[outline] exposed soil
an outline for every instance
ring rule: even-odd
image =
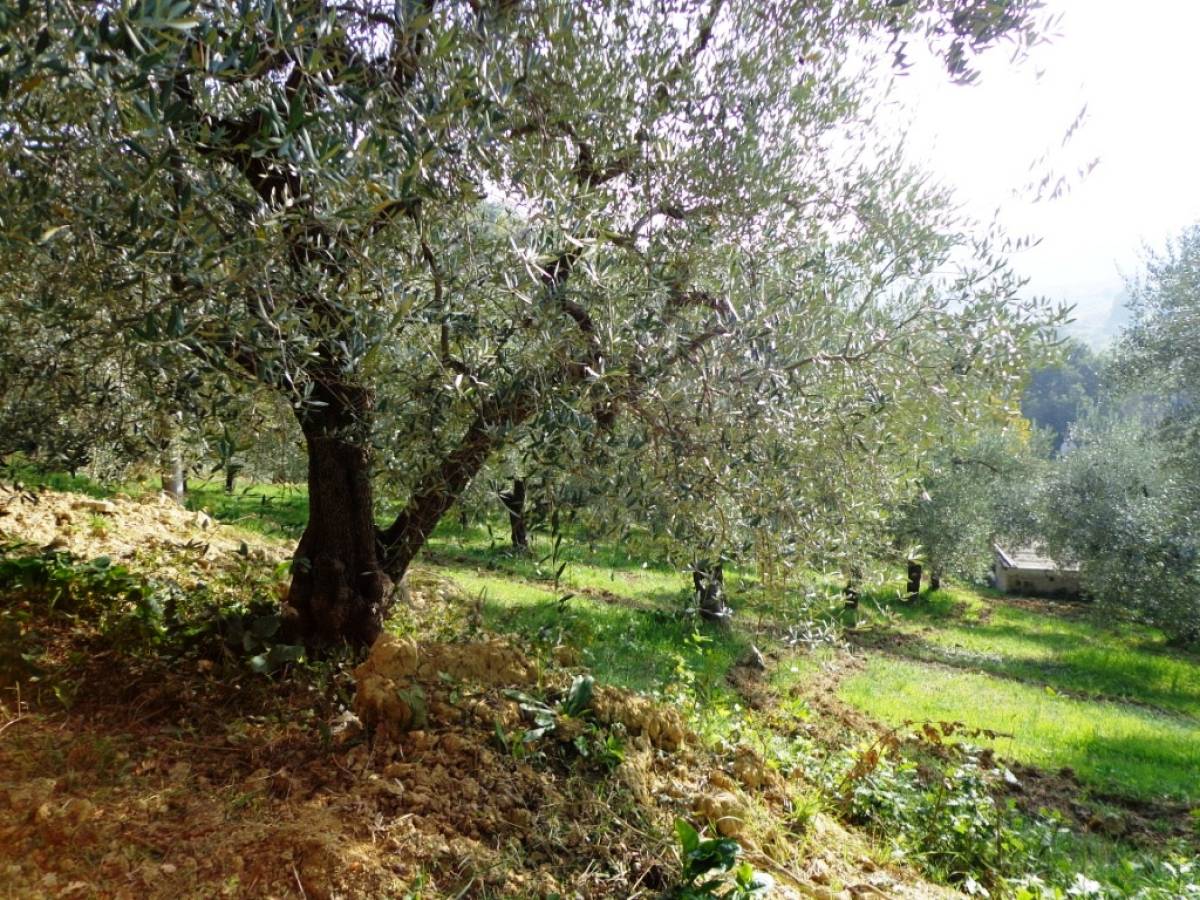
[[[680,871],[671,824],[678,815],[738,839],[753,865],[775,877],[777,897],[952,896],[900,869],[883,870],[871,861],[867,841],[820,813],[803,825],[790,825],[793,787],[747,746],[705,748],[690,734],[679,711],[626,691],[598,685],[590,713],[525,746],[519,735],[532,725],[514,690],[559,703],[577,670],[570,647],[553,648],[541,659],[482,629],[480,613],[446,581],[418,568],[411,575],[403,627],[421,639],[388,637],[358,669],[329,659],[321,675],[272,681],[210,658],[169,659],[110,647],[89,624],[67,616],[48,616],[21,640],[39,642],[41,673],[0,692],[0,895],[26,897],[403,897],[419,889],[424,897],[646,897],[660,895]],[[289,548],[218,525],[163,500],[95,502],[69,494],[4,492],[0,497],[2,539],[59,547],[85,558],[105,555],[189,584],[208,568],[255,563],[269,569]],[[618,737],[623,757],[615,767],[580,752],[578,738]],[[734,677],[766,703],[761,674],[739,666]]]
[[[17,490],[0,483],[0,542],[21,542],[43,549],[59,549],[85,560],[102,556],[159,574],[182,570],[194,580],[235,555],[244,554],[257,562],[274,566],[291,557],[291,545],[221,525],[203,512],[187,511],[166,494],[151,494],[134,501],[125,497],[109,500],[47,490]]]
[[[1034,814],[1044,810],[1057,812],[1076,829],[1099,834],[1151,850],[1159,849],[1167,839],[1176,838],[1200,847],[1190,809],[1187,804],[1134,798],[1096,791],[1081,783],[1072,769],[1065,767],[1053,772],[1009,761],[1008,766],[1019,783],[1007,785],[1008,792],[1027,813]]]
[[[503,689],[528,687],[533,665],[501,641],[421,646],[425,664],[411,672],[425,705],[418,727],[367,732],[348,714],[304,685],[273,684],[256,678],[230,679],[106,659],[55,674],[79,683],[71,710],[34,709],[5,698],[0,715],[0,894],[16,896],[212,897],[398,897],[422,883],[427,896],[542,896],[559,891],[585,897],[633,895],[664,887],[676,868],[662,815],[687,811],[687,798],[700,790],[704,768],[697,757],[658,750],[651,735],[668,744],[672,709],[661,714],[640,698],[608,697],[603,714],[628,723],[628,762],[611,775],[580,759],[571,745],[548,739],[532,754],[518,759],[497,740],[496,729],[521,729],[522,715]],[[660,789],[668,778],[678,789],[659,810]]]
[[[774,698],[773,692],[766,685],[763,672],[755,667],[740,664],[730,669],[726,677],[727,683],[736,691],[748,708],[761,713],[769,709]]]

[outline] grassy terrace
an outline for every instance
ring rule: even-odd
[[[839,696],[881,722],[896,723],[909,719],[947,719],[1011,734],[992,743],[1002,756],[1047,769],[1070,767],[1084,783],[1104,793],[1139,799],[1166,798],[1195,804],[1200,796],[1200,657],[1168,647],[1160,633],[1132,623],[1103,621],[1088,606],[1016,603],[962,587],[928,594],[918,603],[898,603],[893,590],[862,606],[859,646],[867,651],[865,667],[849,675],[838,687]],[[744,652],[751,638],[741,627],[694,641],[695,624],[676,614],[687,591],[687,579],[636,537],[617,546],[565,540],[557,547],[545,536],[536,537],[531,557],[513,556],[507,549],[507,531],[500,525],[463,527],[448,520],[431,539],[419,565],[451,580],[478,602],[488,628],[522,635],[532,643],[567,640],[602,681],[656,693],[682,682],[697,684],[714,696],[733,701],[724,676]],[[297,538],[307,515],[304,491],[289,485],[258,485],[227,495],[216,482],[193,486],[188,505],[257,531],[283,538]],[[818,668],[819,660],[802,652],[784,653],[771,680],[781,698]],[[735,608],[755,595],[755,585],[734,572],[728,585]],[[96,486],[71,479],[54,486],[97,493]],[[744,610],[738,621],[751,622],[756,614]]]
[[[1200,720],[1200,658],[1167,646],[1162,634],[1130,622],[1119,622],[1119,632],[1093,614],[1091,608],[1067,604],[1040,604],[1033,608],[1004,602],[992,602],[977,593],[959,590],[939,592],[904,614],[899,631],[917,639],[906,649],[914,658],[975,669],[1003,678],[1048,685],[1059,691],[1095,698],[1131,703]]]
[[[842,698],[882,721],[894,723],[909,719],[951,719],[1013,735],[991,742],[1001,755],[1044,768],[1071,767],[1082,781],[1105,792],[1142,799],[1166,798],[1188,802],[1200,800],[1200,659],[1168,648],[1161,634],[1134,624],[1105,622],[1091,608],[1065,604],[1019,604],[961,589],[940,592],[915,605],[885,607],[883,617],[893,621],[885,639],[875,640],[865,670],[846,680],[839,689]]]
[[[485,624],[493,630],[523,634],[533,641],[565,640],[580,650],[582,659],[601,681],[645,692],[661,692],[682,678],[704,682],[711,692],[725,692],[724,675],[745,651],[748,640],[740,631],[713,632],[701,643],[694,642],[695,623],[677,615],[686,594],[687,578],[672,566],[638,561],[631,549],[562,541],[556,557],[552,540],[534,538],[533,553],[527,557],[510,554],[506,548],[507,534],[501,529],[491,533],[483,526],[463,529],[444,523],[425,550],[422,564],[453,580],[466,594],[481,601]],[[735,572],[728,578],[727,587],[735,597],[746,585]]]
[[[449,520],[438,529],[413,568],[414,590],[448,594],[452,602],[418,606],[435,618],[398,611],[392,627],[419,630],[422,639],[458,638],[477,621],[490,631],[510,634],[531,655],[546,659],[562,646],[601,683],[653,694],[678,707],[713,752],[748,743],[782,771],[801,759],[807,784],[801,806],[837,802],[812,792],[819,779],[856,759],[868,730],[850,706],[876,722],[898,725],[908,720],[950,720],[1011,735],[989,741],[1001,758],[1050,772],[1050,805],[1072,821],[1064,846],[1073,871],[1091,872],[1116,885],[1143,864],[1144,840],[1161,841],[1164,855],[1191,826],[1187,810],[1200,802],[1200,657],[1167,645],[1160,633],[1133,623],[1101,618],[1089,606],[1014,600],[958,586],[903,603],[894,584],[865,597],[856,614],[843,610],[835,585],[812,576],[814,589],[830,588],[827,603],[798,596],[771,597],[746,573],[727,572],[727,591],[737,613],[729,630],[709,627],[682,613],[690,579],[642,534],[618,543],[592,543],[575,534],[558,542],[538,533],[530,556],[513,555],[503,523],[464,526]],[[305,492],[291,485],[257,485],[226,494],[221,483],[193,485],[188,505],[230,523],[288,542],[299,538],[307,513]],[[782,641],[786,626],[802,624],[810,602],[823,619],[850,626],[845,641],[811,650]],[[1091,831],[1086,823],[1092,814],[1129,816],[1140,838]],[[760,677],[738,668],[752,641],[770,655],[769,670]],[[57,487],[112,495],[96,485],[61,479]],[[1065,767],[1072,769],[1081,787],[1051,774]],[[878,859],[889,859],[889,838],[879,837]],[[119,491],[130,494],[157,487],[127,485]]]
[[[1069,698],[1048,687],[1010,681],[971,671],[931,667],[923,663],[881,656],[870,659],[865,670],[841,685],[840,696],[877,718],[896,724],[906,719],[957,720],[973,727],[993,729],[1014,735],[989,742],[1003,756],[1047,768],[1072,767],[1080,779],[1105,791],[1142,798],[1167,797],[1184,800],[1197,799],[1200,768],[1200,722],[1166,716],[1134,706]]]
[[[1013,735],[991,742],[1001,756],[1051,770],[1067,767],[1098,792],[1142,800],[1159,798],[1195,803],[1200,795],[1200,659],[1167,646],[1161,634],[1136,624],[1105,622],[1083,605],[1015,603],[965,587],[933,593],[914,605],[895,601],[895,592],[881,592],[879,604],[864,604],[866,666],[840,684],[838,696],[880,721],[896,724],[907,719],[946,719]],[[541,638],[566,633],[601,679],[640,690],[661,690],[680,675],[680,663],[724,694],[724,673],[742,654],[750,638],[736,630],[699,647],[688,641],[694,625],[675,616],[687,582],[671,567],[639,564],[637,554],[564,542],[555,560],[513,557],[504,552],[504,531],[442,529],[432,542],[425,560],[481,601],[488,626]],[[803,652],[784,656],[773,680],[783,689],[813,673],[818,662]],[[729,584],[734,599],[754,585],[734,576]],[[561,561],[569,562],[555,589],[552,579]],[[553,546],[543,539],[542,553],[549,555]],[[560,608],[559,597],[573,594]]]
[[[864,644],[869,650],[865,668],[847,677],[838,688],[840,697],[878,720],[894,724],[909,719],[948,719],[1013,735],[992,742],[1001,756],[1048,769],[1070,767],[1084,783],[1106,794],[1198,802],[1200,790],[1200,658],[1168,647],[1161,634],[1136,624],[1103,622],[1087,606],[1015,603],[962,587],[929,594],[916,604],[896,602],[894,590],[863,606]],[[537,538],[530,558],[510,555],[503,526],[462,528],[447,521],[432,538],[420,564],[455,581],[465,594],[479,600],[486,625],[542,642],[566,636],[601,680],[643,691],[661,691],[680,679],[698,680],[717,695],[728,694],[723,675],[743,653],[750,637],[737,629],[695,644],[692,623],[676,615],[688,583],[675,567],[645,561],[656,556],[634,539],[618,547],[563,540],[556,554],[549,538]],[[258,486],[226,495],[217,483],[194,489],[190,503],[223,518],[277,536],[298,536],[306,513],[303,491],[287,486]],[[774,681],[802,680],[816,665],[802,653],[782,661]],[[735,605],[754,586],[734,573],[728,586]]]

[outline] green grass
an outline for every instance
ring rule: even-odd
[[[865,670],[842,682],[838,695],[874,717],[894,725],[908,719],[959,720],[972,727],[1011,733],[1012,737],[987,741],[1000,755],[1047,768],[1071,767],[1084,782],[1114,793],[1150,798],[1167,796],[1191,802],[1200,798],[1200,724],[1127,705],[1066,697],[1046,687],[999,679],[984,673],[962,671],[879,655],[869,659]]]
[[[1036,684],[1048,685],[1059,691],[1093,698],[1130,702],[1200,721],[1200,658],[1168,646],[1165,637],[1156,630],[1130,622],[1115,623],[1103,610],[1075,605],[1061,605],[1062,615],[1040,612],[995,600],[990,601],[962,589],[939,592],[899,610],[900,630],[913,640],[889,647],[889,652]]]
[[[657,556],[645,561],[631,555],[632,546],[648,550],[649,540],[643,535],[626,545],[565,540],[557,544],[544,534],[531,534],[533,552],[527,556],[511,553],[504,525],[477,524],[464,527],[449,516],[438,527],[421,555],[421,564],[456,582],[467,596],[482,596],[485,625],[492,630],[517,634],[530,641],[563,638],[578,649],[599,680],[634,690],[661,693],[685,680],[710,696],[724,691],[724,675],[746,648],[747,640],[739,632],[706,627],[680,614],[689,584],[685,574]],[[227,494],[220,482],[191,485],[187,507],[206,510],[216,518],[267,535],[298,538],[307,519],[307,493],[301,485],[256,485]],[[734,571],[726,581],[735,608],[746,581]],[[573,594],[560,609],[559,598]]]
[[[593,553],[585,544],[563,540],[556,557],[553,553],[553,542],[544,537],[534,539],[533,552],[527,556],[512,553],[507,544],[494,540],[484,524],[463,529],[454,524],[443,523],[431,538],[423,552],[424,558],[432,563],[489,570],[527,581],[553,583],[557,574],[562,592],[587,591],[599,594],[609,594],[629,600],[654,605],[678,601],[687,585],[685,577],[674,567],[664,563],[638,563],[606,547],[598,547]],[[729,586],[735,588],[736,578]]]
[[[437,571],[451,578],[468,596],[481,598],[485,626],[494,631],[520,634],[532,642],[562,640],[581,651],[582,661],[601,682],[644,692],[661,694],[686,682],[706,695],[724,691],[724,675],[746,650],[747,640],[736,631],[702,626],[666,605],[657,605],[649,595],[639,607],[576,595],[561,606],[557,601],[562,594],[537,585],[486,575],[462,567],[440,566]]]
[[[307,491],[304,486],[290,485],[258,484],[236,488],[232,494],[225,493],[223,483],[213,482],[190,483],[185,505],[189,509],[206,511],[215,518],[267,536],[298,538],[303,531],[308,516]]]
[[[14,461],[0,467],[0,478],[6,481],[19,483],[28,488],[44,487],[60,491],[78,493],[100,499],[112,497],[120,488],[109,487],[93,480],[85,475],[73,475],[63,472],[47,472],[31,465]]]
[[[1064,615],[1026,609],[959,586],[928,594],[916,603],[899,602],[897,590],[887,584],[863,599],[860,616],[882,634],[898,632],[904,640],[880,642],[865,671],[842,684],[843,698],[887,723],[926,718],[954,720],[1015,735],[994,743],[1000,754],[1051,769],[1069,765],[1086,782],[1103,790],[1138,797],[1196,798],[1200,772],[1200,662],[1170,649],[1158,632],[1130,623],[1108,624],[1077,606],[1063,606]],[[512,554],[503,522],[464,526],[449,518],[435,532],[423,554],[423,564],[456,582],[466,596],[481,597],[485,626],[532,643],[564,641],[581,650],[582,660],[602,682],[662,695],[685,688],[719,706],[737,702],[723,680],[750,641],[743,632],[707,628],[678,614],[689,586],[685,572],[668,562],[647,535],[637,535],[627,544],[591,543],[578,534],[557,544],[545,534],[534,534],[531,555]],[[307,515],[305,491],[291,486],[257,486],[226,495],[221,484],[195,486],[189,502],[224,520],[270,534],[298,537]],[[788,655],[770,678],[776,696],[789,705],[791,687],[814,675],[822,655]],[[727,577],[732,605],[744,607],[736,622],[748,622],[760,597],[752,580],[733,570]]]

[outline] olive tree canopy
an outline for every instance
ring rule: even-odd
[[[295,628],[314,645],[335,640],[368,643],[378,634],[389,593],[437,522],[492,455],[533,422],[610,435],[625,415],[648,421],[695,400],[729,394],[752,427],[805,428],[805,416],[866,388],[847,374],[874,360],[866,409],[937,390],[955,379],[1006,384],[1033,331],[1038,309],[1012,302],[1017,284],[985,247],[970,245],[944,200],[874,134],[868,110],[875,59],[903,64],[907,40],[924,42],[945,62],[949,77],[970,81],[973,55],[1001,39],[1022,45],[1036,38],[1033,0],[676,0],[676,2],[242,0],[0,3],[0,155],[7,189],[0,198],[1,267],[22,275],[20,296],[5,292],[6,316],[16,306],[68,327],[82,305],[92,326],[126,342],[186,355],[205,380],[253,381],[286,397],[307,441],[310,520],[296,552],[288,610]],[[373,472],[384,471],[401,512],[377,527]],[[770,410],[755,427],[747,395]]]

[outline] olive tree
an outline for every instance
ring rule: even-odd
[[[1130,284],[1134,320],[1119,339],[1101,408],[1071,431],[1072,448],[1044,490],[1041,512],[1046,540],[1056,553],[1079,561],[1084,587],[1100,601],[1135,613],[1184,643],[1200,640],[1200,544],[1196,537],[1200,514],[1200,457],[1197,453],[1200,413],[1196,400],[1200,374],[1194,350],[1200,334],[1200,226],[1187,229],[1162,252],[1149,254],[1142,274]]]
[[[1012,530],[1023,532],[1027,509],[1032,502],[1031,487],[1038,484],[1045,471],[1053,436],[1032,432],[1023,418],[999,418],[968,434],[949,432],[942,437],[943,444],[930,455],[923,472],[914,484],[911,494],[898,507],[892,521],[893,532],[909,563],[909,593],[919,592],[923,569],[928,567],[931,589],[939,589],[943,575],[955,575],[971,579],[983,577],[993,558],[993,543]]]
[[[1193,489],[1174,467],[1167,447],[1155,437],[1153,425],[1135,414],[1112,412],[1094,415],[1071,430],[1072,449],[1062,458],[1040,490],[1040,535],[1055,560],[1079,564],[1082,587],[1100,603],[1150,622],[1181,643],[1200,641],[1200,560],[1196,508],[1188,499]]]
[[[1200,338],[1200,224],[1187,228],[1160,253],[1149,253],[1142,274],[1130,284],[1133,321],[1121,336],[1114,365],[1116,389],[1128,403],[1150,410],[1154,433],[1167,452],[1166,464],[1182,477],[1180,487],[1187,494],[1185,502],[1200,510],[1200,364],[1195,349]]]
[[[1053,434],[1053,449],[1056,454],[1061,448],[1071,425],[1099,398],[1106,359],[1083,342],[1072,339],[1067,341],[1058,359],[1031,372],[1021,399],[1022,414],[1038,427],[1051,430]]]
[[[310,516],[297,550],[287,608],[292,627],[311,643],[370,643],[379,631],[390,592],[437,523],[492,456],[541,416],[602,436],[631,410],[687,393],[722,359],[735,368],[839,370],[865,352],[901,347],[928,320],[946,320],[950,306],[896,310],[881,334],[855,329],[804,360],[780,343],[763,354],[763,335],[808,315],[832,332],[847,312],[889,310],[889,292],[837,293],[846,255],[825,252],[858,222],[905,206],[870,176],[890,158],[868,120],[872,58],[902,58],[907,39],[926,40],[945,61],[950,77],[970,80],[973,54],[1000,40],[1035,40],[1033,0],[919,0],[897,3],[683,0],[675,3],[469,2],[279,0],[90,2],[0,3],[0,151],[10,186],[0,202],[4,270],[70,276],[57,289],[39,288],[43,316],[67,320],[73,306],[92,304],[122,340],[188,354],[207,378],[254,381],[288,400],[307,444]],[[937,228],[920,207],[898,220],[914,226],[848,246],[902,279]],[[978,341],[989,347],[1013,344],[1005,291],[975,290],[989,278],[963,276],[958,304],[980,300]],[[383,472],[401,512],[376,526],[375,476]],[[703,378],[703,390],[721,392],[723,378]],[[810,285],[800,303],[790,293],[798,282]]]
[[[68,272],[46,273],[31,267],[10,273],[5,290],[9,301],[0,305],[0,460],[13,454],[36,465],[74,472],[86,467],[105,476],[119,476],[130,463],[160,464],[169,458],[172,434],[184,420],[193,426],[199,419],[194,362],[168,348],[122,346],[112,333],[105,310],[82,302],[61,313],[43,317],[43,310],[60,307],[57,297],[70,294],[74,288]]]

